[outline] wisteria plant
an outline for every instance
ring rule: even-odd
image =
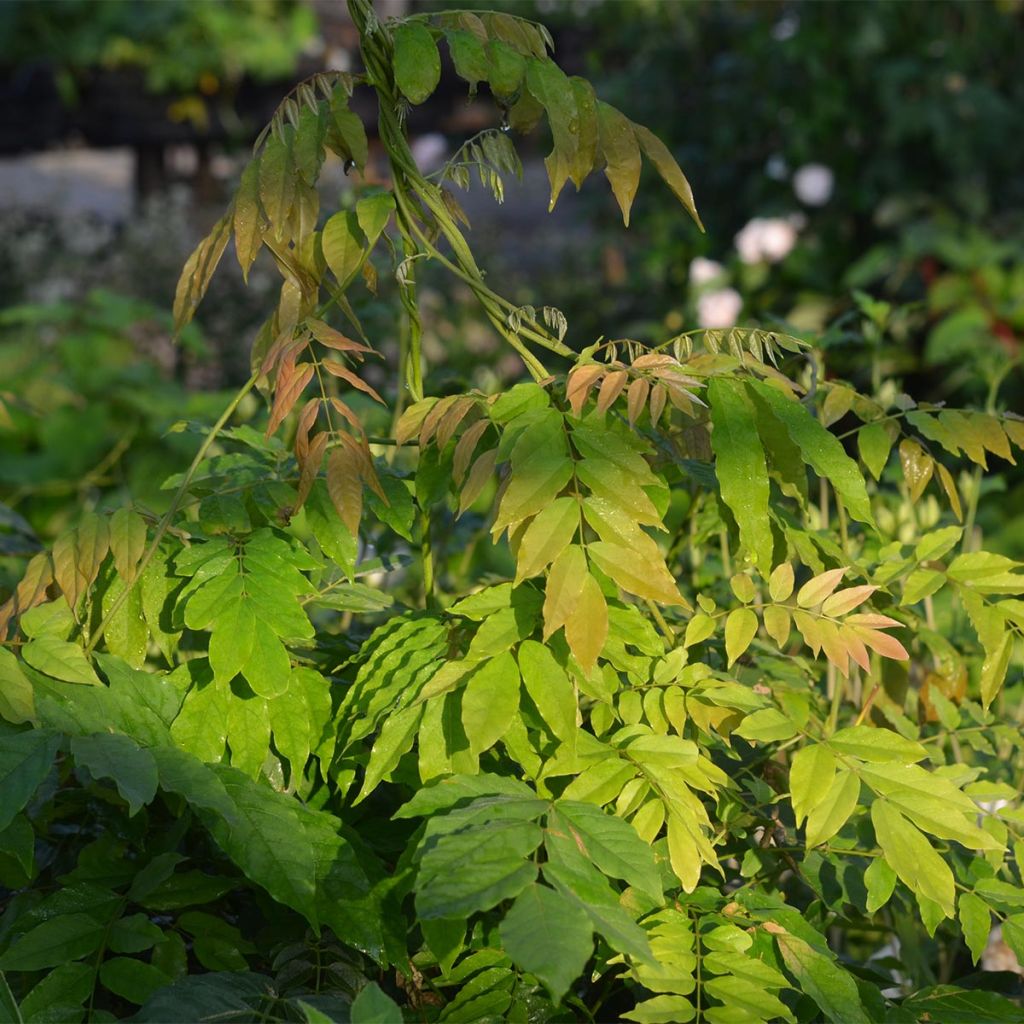
[[[167,481],[174,497],[160,518],[143,507],[98,508],[32,560],[0,616],[0,878],[9,891],[0,925],[0,1011],[12,1022],[133,1020],[807,1022],[1020,1021],[1018,976],[975,971],[994,931],[1024,961],[1022,681],[1015,653],[1024,625],[1024,566],[981,548],[975,517],[989,462],[1024,450],[1024,420],[998,407],[970,411],[917,404],[890,380],[865,395],[830,375],[813,343],[764,329],[696,329],[648,347],[627,338],[577,339],[555,305],[511,303],[474,261],[456,191],[476,176],[501,199],[503,177],[521,169],[511,135],[547,121],[551,198],[602,168],[627,223],[645,160],[696,220],[689,183],[657,137],[558,67],[545,28],[507,13],[441,13],[382,23],[367,0],[350,0],[365,71],[316,75],[289,94],[258,144],[229,209],[187,262],[174,315],[187,324],[230,242],[244,275],[264,250],[282,274],[279,306],[253,343],[252,374],[214,426],[181,425],[203,437],[193,464]],[[523,361],[524,381],[497,395],[459,388],[424,356],[417,275],[432,263],[474,293],[483,322]],[[460,79],[494,97],[496,127],[476,135],[433,177],[419,171],[407,143],[405,115],[438,87],[443,47]],[[350,208],[321,211],[317,180],[327,152],[360,171],[368,160],[365,127],[348,106],[353,89],[375,92],[390,184],[363,187]],[[362,327],[361,304],[394,278],[397,328],[379,337]],[[233,417],[254,388],[270,405],[263,434]]]

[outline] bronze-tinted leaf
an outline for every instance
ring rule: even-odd
[[[825,600],[822,606],[822,614],[833,617],[843,615],[860,605],[880,588],[869,585],[843,589],[834,593]]]
[[[306,325],[319,343],[336,351],[380,355],[373,348],[357,342],[331,327],[323,321],[315,318],[306,318]]]
[[[570,372],[567,384],[566,393],[570,406],[575,416],[580,417],[582,408],[591,389],[605,371],[605,367],[598,364],[588,364],[581,366],[577,366]]]
[[[909,654],[901,643],[894,637],[878,630],[861,626],[852,626],[855,635],[859,637],[867,646],[882,656],[897,660],[909,660]]]
[[[453,456],[453,478],[456,485],[461,485],[479,440],[490,425],[490,421],[486,419],[480,419],[469,427],[460,438],[456,445]]]
[[[363,500],[363,487],[361,469],[358,454],[349,446],[342,444],[332,450],[327,461],[327,485],[329,496],[340,518],[353,537],[357,537],[362,514]]]
[[[463,514],[477,499],[488,481],[492,479],[497,459],[498,449],[492,449],[479,456],[473,464],[460,492],[459,515]]]
[[[46,599],[46,590],[53,581],[53,572],[50,554],[46,552],[41,552],[33,556],[26,567],[25,572],[10,598],[0,608],[0,640],[5,639],[10,622],[14,619]]]
[[[395,431],[395,438],[399,445],[404,444],[417,435],[421,429],[425,417],[437,402],[437,398],[429,397],[408,407],[403,411]]]
[[[622,368],[608,372],[602,380],[597,401],[597,410],[602,413],[607,411],[621,393],[628,380],[628,372]]]
[[[649,381],[639,376],[630,383],[627,393],[627,413],[630,426],[634,425],[641,414],[646,403],[650,389]]]
[[[214,226],[210,233],[199,243],[186,262],[177,284],[173,307],[174,329],[178,333],[191,321],[207,289],[226,247],[231,231],[233,210],[229,210]]]
[[[347,382],[359,390],[364,392],[381,404],[385,404],[384,400],[374,388],[365,382],[354,373],[335,360],[324,360],[321,365],[328,372],[332,375]]]
[[[300,475],[297,487],[296,511],[304,505],[318,474],[329,439],[328,432],[322,431],[315,435],[308,443],[303,456],[299,461]]]
[[[307,363],[298,364],[290,361],[282,363],[275,385],[275,395],[266,432],[268,439],[275,432],[294,407],[305,388],[313,377],[314,367]]]
[[[666,386],[662,383],[658,383],[652,388],[650,396],[649,405],[650,420],[652,427],[657,426],[665,407],[667,399],[668,393]]]

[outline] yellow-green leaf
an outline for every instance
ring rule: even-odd
[[[539,573],[558,557],[572,540],[580,525],[579,504],[575,497],[566,496],[557,499],[533,518],[522,537],[517,554],[516,584]]]
[[[584,583],[588,577],[586,558],[582,549],[576,545],[570,545],[554,561],[548,574],[543,611],[544,626],[543,635],[545,640],[565,623],[575,608],[580,596]]]
[[[782,563],[773,570],[769,579],[769,593],[772,600],[776,602],[786,601],[791,595],[794,587],[794,570],[791,563]]]
[[[821,743],[799,749],[793,756],[789,773],[790,793],[796,823],[798,827],[809,813],[822,804],[831,789],[836,772],[836,757]]]
[[[857,775],[850,771],[843,770],[836,774],[825,796],[808,814],[805,833],[807,847],[813,847],[825,842],[839,832],[852,814],[857,805],[860,792],[860,781]]]
[[[757,615],[750,608],[741,608],[731,611],[726,619],[725,632],[725,641],[728,667],[732,666],[735,662],[746,650],[756,634],[758,626]]]
[[[586,574],[576,603],[565,623],[566,639],[574,656],[584,671],[589,673],[594,666],[603,647],[608,633],[608,611],[606,599],[594,576]]]
[[[955,887],[951,870],[920,831],[886,800],[881,798],[874,801],[871,808],[871,816],[877,840],[887,861],[899,877],[913,892],[937,903],[948,917],[954,916]]]

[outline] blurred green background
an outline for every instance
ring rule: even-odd
[[[1020,351],[1024,323],[1024,82],[1020,73],[1024,12],[1021,0],[950,0],[945,3],[601,0],[526,0],[486,5],[547,23],[565,69],[591,78],[599,95],[665,138],[689,176],[708,232],[700,235],[656,181],[644,181],[628,232],[600,175],[547,212],[544,137],[522,139],[523,179],[506,181],[504,205],[477,184],[459,198],[473,223],[470,239],[500,289],[520,303],[557,305],[569,319],[568,341],[579,350],[602,336],[662,340],[690,327],[765,324],[813,340],[829,370],[865,390],[907,391],[919,400],[1024,411]],[[253,139],[281,96],[301,77],[324,68],[359,70],[343,3],[299,0],[9,0],[0,9],[0,589],[18,574],[23,556],[73,522],[83,509],[121,501],[127,492],[159,510],[163,480],[181,468],[197,439],[182,423],[212,419],[226,390],[246,377],[250,340],[277,298],[272,268],[257,264],[245,289],[232,259],[225,259],[193,331],[172,344],[168,315],[179,266],[230,196]],[[427,273],[426,345],[435,390],[468,382],[492,391],[520,375],[463,292]],[[449,76],[435,97],[409,115],[418,160],[435,170],[474,132],[500,123],[501,113],[487,94],[468,99],[461,81]],[[998,550],[1024,557],[1024,486],[1016,468],[999,464],[979,520]],[[380,265],[378,293],[364,292],[356,306],[377,346],[394,360],[398,334],[393,269]],[[328,165],[322,183],[324,211],[352,204],[363,186],[386,182],[387,170],[372,153],[365,180]],[[382,17],[457,6],[392,0],[377,6]],[[254,399],[245,414],[263,415]]]

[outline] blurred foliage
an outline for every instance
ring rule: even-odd
[[[0,457],[4,466],[0,503],[20,514],[40,537],[50,539],[74,523],[85,510],[119,505],[130,490],[152,509],[161,510],[170,500],[160,488],[171,468],[192,454],[199,442],[172,427],[182,417],[211,415],[224,402],[219,392],[188,392],[174,376],[175,366],[202,355],[204,344],[197,328],[184,333],[178,353],[170,347],[170,316],[145,303],[98,289],[80,303],[15,306],[0,312]],[[14,538],[0,531],[0,554],[8,553]]]
[[[299,52],[315,33],[315,18],[310,7],[290,0],[163,0],[151,3],[146,0],[9,0],[0,7],[0,66],[17,67],[23,63],[51,62],[66,100],[75,96],[77,79],[85,72],[122,67],[143,69],[148,90],[157,93],[199,91],[210,94],[225,85],[234,87],[246,75],[265,82],[293,74]]]

